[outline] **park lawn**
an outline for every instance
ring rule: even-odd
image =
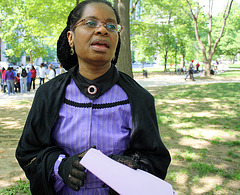
[[[231,64],[230,63],[229,68],[240,68],[240,63],[233,63],[235,64]]]
[[[240,71],[226,71],[228,72],[223,72],[218,75],[219,76],[227,78],[234,78],[238,77],[236,78],[240,77]]]
[[[240,83],[222,83],[219,84],[175,86],[155,88],[148,89],[155,96],[157,115],[161,137],[169,150],[172,157],[172,161],[166,179],[167,182],[171,183],[178,194],[240,194],[240,125],[239,121],[240,115]]]
[[[219,84],[194,85],[147,88],[155,97],[157,116],[161,136],[163,141],[170,152],[172,159],[166,179],[167,182],[171,183],[178,194],[240,194],[240,125],[239,121],[240,115],[240,96],[239,91],[240,87],[240,83],[223,83]],[[16,124],[7,125],[2,122],[0,127],[6,134],[10,129],[13,133],[8,135],[13,142],[10,152],[14,155],[14,148],[20,136],[20,129],[22,129],[32,101],[17,101],[8,107],[7,111],[0,106],[0,117],[17,123],[18,131],[14,130]],[[21,180],[11,187],[0,190],[0,194],[26,194],[29,190],[29,183]]]

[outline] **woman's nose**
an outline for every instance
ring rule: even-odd
[[[96,34],[101,35],[108,36],[109,32],[108,31],[105,27],[103,23],[102,22],[101,26],[96,29]]]

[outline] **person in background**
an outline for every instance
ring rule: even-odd
[[[4,67],[0,70],[1,72],[1,84],[3,91],[4,94],[6,92],[6,88],[5,77],[6,69]]]
[[[119,24],[120,19],[116,11],[107,0],[84,0],[75,7],[69,15],[66,27],[59,37],[57,45],[57,53],[59,61],[68,72],[57,76],[38,88],[20,140],[16,152],[16,157],[30,182],[31,194],[45,194],[49,195],[56,194],[87,194],[91,195],[96,194],[102,195],[117,194],[115,192],[89,171],[84,168],[79,162],[89,148],[96,146],[97,149],[114,160],[134,169],[142,169],[164,180],[171,159],[168,151],[160,137],[153,96],[128,75],[117,70],[116,66],[121,43],[120,34],[122,28]],[[98,164],[98,158],[92,162]]]
[[[192,79],[194,81],[195,81],[194,76],[194,69],[193,64],[194,60],[191,61],[193,62],[190,62],[188,71],[186,76],[185,79],[186,80],[189,75],[191,80]]]
[[[36,70],[32,64],[30,71],[31,73],[31,80],[30,89],[31,89],[35,90],[35,84],[36,74]],[[33,89],[32,87],[33,85]]]
[[[16,76],[14,81],[15,85],[14,84],[16,94],[18,91],[20,94],[20,80],[19,76],[20,78],[19,73],[17,73],[17,76]]]
[[[15,70],[12,66],[12,72],[14,73],[14,77],[18,76],[17,75],[16,68]]]
[[[199,72],[199,68],[200,66],[199,61],[196,65],[196,69],[198,73]]]
[[[28,67],[27,83],[27,92],[30,92],[31,86],[31,73]]]
[[[65,73],[65,69],[63,68],[61,62],[59,65],[60,72],[58,73],[61,74]]]
[[[7,84],[8,95],[10,95],[10,93],[14,94],[15,96],[14,85],[14,81],[15,77],[13,72],[13,68],[12,67],[8,67],[7,72],[5,74],[5,81]]]
[[[48,70],[49,68],[49,72],[48,79],[50,80],[54,78],[55,77],[55,73],[53,68],[51,63],[50,65],[49,63]]]
[[[20,76],[20,89],[22,94],[25,93],[27,93],[27,78],[28,72],[26,68],[22,63],[18,70],[18,72]]]
[[[219,63],[217,59],[216,58],[214,64],[213,62],[214,68],[214,73],[217,74],[218,72],[218,67]]]
[[[39,68],[39,73],[40,85],[45,82],[46,69],[45,68],[43,65],[44,65],[42,62]]]

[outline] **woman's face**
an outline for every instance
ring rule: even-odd
[[[109,31],[102,24],[109,22],[117,23],[115,14],[111,7],[103,3],[91,3],[86,6],[82,16],[79,21],[83,19],[90,18],[97,19],[102,22],[101,26],[97,28],[91,28],[87,26],[83,22],[76,26],[74,32],[70,31],[69,30],[68,35],[69,45],[75,47],[75,51],[78,57],[79,65],[83,64],[102,65],[110,65],[111,61],[114,57],[118,41],[118,33]]]

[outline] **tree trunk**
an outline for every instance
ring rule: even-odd
[[[30,51],[30,64],[33,65],[33,60],[32,51]]]
[[[167,69],[167,65],[168,51],[168,47],[167,45],[165,49],[164,62],[164,70],[166,73]]]
[[[180,61],[181,67],[185,66],[185,56],[182,54],[180,54],[181,63]]]
[[[78,5],[79,4],[79,0],[76,0],[76,5]]]
[[[120,35],[121,37],[121,45],[120,52],[117,65],[118,70],[123,72],[127,74],[132,77],[133,77],[132,68],[131,58],[130,39],[130,28],[129,13],[130,1],[128,0],[114,0],[114,6],[115,8],[118,12],[120,16],[121,22],[122,23],[120,23],[123,28],[123,29]]]

